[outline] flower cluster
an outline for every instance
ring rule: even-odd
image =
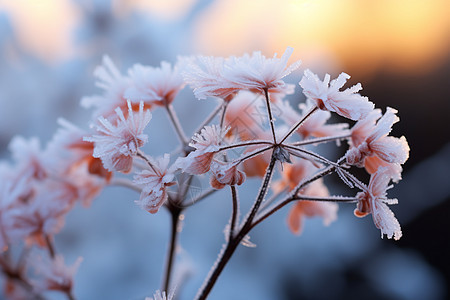
[[[250,245],[248,232],[283,207],[293,203],[287,218],[288,228],[297,235],[304,231],[304,218],[320,216],[326,226],[337,219],[338,203],[356,203],[355,215],[360,218],[370,214],[376,227],[389,238],[399,239],[402,235],[400,225],[388,205],[397,204],[397,199],[387,199],[387,190],[401,179],[402,166],[409,157],[409,147],[405,137],[398,138],[389,136],[393,124],[399,121],[396,110],[388,107],[384,114],[365,96],[360,95],[361,83],[343,90],[350,76],[342,72],[335,80],[327,73],[323,81],[310,70],[306,70],[299,83],[307,100],[296,107],[285,98],[294,93],[296,85],[285,83],[284,78],[300,67],[300,61],[287,65],[293,49],[288,47],[281,57],[267,58],[259,52],[229,58],[200,56],[180,58],[173,67],[167,61],[156,67],[135,64],[124,76],[107,55],[95,72],[102,94],[81,99],[82,106],[94,109],[89,130],[83,130],[64,120],[59,120],[61,127],[43,151],[37,139],[14,138],[10,146],[15,165],[0,164],[0,250],[5,253],[14,244],[21,243],[30,248],[34,246],[49,250],[46,259],[31,255],[30,265],[38,266],[37,278],[29,278],[24,269],[14,269],[12,261],[0,257],[0,267],[4,274],[8,274],[8,290],[11,296],[19,290],[35,297],[48,290],[59,290],[72,299],[73,276],[80,261],[68,268],[54,248],[53,240],[64,224],[64,218],[78,201],[87,207],[104,187],[111,184],[120,185],[138,191],[141,196],[134,203],[152,215],[165,208],[172,216],[172,238],[163,291],[169,290],[180,216],[182,212],[220,189],[229,189],[232,207],[230,222],[226,226],[226,246],[198,295],[198,299],[205,299],[226,263],[239,244]],[[219,98],[219,107],[188,137],[172,105],[180,90],[188,84],[198,99]],[[160,126],[151,122],[152,110],[165,110],[180,141],[180,148],[156,158],[145,153],[145,147],[153,147],[159,142],[148,136],[147,126]],[[247,177],[261,177],[261,187],[248,213],[241,217],[239,210],[239,190]],[[348,187],[357,189],[352,196],[331,195],[323,178],[336,173]],[[316,145],[325,143],[347,146],[344,156],[334,161],[321,154]],[[208,173],[211,189],[195,197],[188,197],[193,178],[203,179]],[[371,176],[367,185],[353,174],[352,168],[365,168]],[[351,127],[346,123],[329,123],[333,112],[356,123]],[[174,294],[157,291],[154,299],[171,299]]]

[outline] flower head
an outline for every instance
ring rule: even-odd
[[[362,89],[361,83],[359,83],[343,91],[338,90],[343,87],[346,82],[350,77],[347,73],[342,73],[335,79],[330,82],[330,74],[325,75],[324,81],[321,81],[318,76],[309,70],[305,70],[303,79],[298,83],[303,89],[303,93],[310,99],[314,100],[318,108],[336,113],[347,118],[354,120],[359,120],[363,118],[374,109],[374,104],[364,97],[357,93]]]
[[[238,164],[237,162],[227,163],[218,162],[214,162],[211,166],[211,170],[212,174],[210,181],[211,186],[216,189],[221,189],[228,185],[240,185],[244,182],[246,177],[244,173],[237,169]]]
[[[253,91],[263,92],[267,90],[271,93],[293,94],[294,86],[285,83],[282,79],[300,66],[301,61],[297,61],[288,67],[287,64],[289,58],[293,52],[293,48],[288,47],[281,58],[277,58],[275,53],[274,58],[267,58],[259,52],[254,52],[251,56],[246,54],[241,57],[230,57],[225,63],[226,67],[224,71],[224,77],[237,87]]]
[[[97,131],[101,134],[87,137],[84,137],[84,141],[94,142],[94,149],[93,156],[101,159],[105,168],[111,171],[118,171],[128,173],[132,167],[133,156],[137,153],[139,147],[141,147],[148,141],[148,136],[143,132],[151,118],[151,114],[149,110],[144,112],[142,101],[140,105],[139,112],[135,113],[132,110],[132,106],[128,100],[128,117],[126,120],[121,109],[117,107],[116,112],[118,118],[117,125],[113,125],[109,121],[102,117],[98,118],[100,123],[97,127]]]
[[[170,160],[170,156],[166,153],[164,157],[157,160],[149,159],[152,166],[149,170],[144,170],[134,176],[134,183],[144,186],[139,200],[134,202],[137,204],[143,209],[153,214],[156,213],[168,198],[166,188],[175,184],[174,179],[174,174],[172,168],[168,168]]]
[[[359,200],[356,208],[354,212],[357,217],[363,217],[371,213],[373,220],[376,227],[381,230],[381,238],[385,233],[389,239],[393,237],[396,241],[401,238],[402,234],[399,222],[395,217],[393,213],[386,204],[396,204],[398,203],[397,199],[387,199],[386,193],[391,176],[387,173],[387,169],[382,167],[376,173],[372,174],[368,187],[363,191],[357,194]]]
[[[129,76],[134,85],[128,88],[125,92],[126,98],[135,101],[144,101],[151,102],[158,105],[163,105],[171,103],[181,88],[183,88],[184,84],[183,80],[178,71],[177,67],[172,68],[170,63],[163,61],[160,68],[156,68],[145,66],[138,64],[134,65],[129,71]]]
[[[185,172],[196,175],[203,174],[209,171],[212,162],[215,154],[220,148],[220,144],[223,140],[229,128],[222,130],[217,125],[205,126],[200,133],[196,133],[192,138],[192,142],[188,144],[197,150],[191,152],[187,157],[179,158],[175,164]]]
[[[357,122],[352,130],[352,148],[346,154],[346,159],[349,164],[360,166],[365,165],[369,173],[373,174],[380,167],[388,166],[393,163],[395,165],[389,167],[390,173],[393,179],[397,181],[400,180],[401,164],[405,163],[409,156],[409,147],[405,137],[397,138],[388,136],[394,123],[398,122],[399,118],[395,115],[397,111],[388,107],[386,113],[378,121],[376,125],[374,124],[380,113],[376,110],[368,116],[366,120],[362,120]]]

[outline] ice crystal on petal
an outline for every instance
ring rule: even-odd
[[[320,109],[335,112],[340,115],[353,120],[360,120],[369,114],[374,108],[374,104],[369,101],[367,97],[362,96],[358,93],[362,88],[361,84],[359,83],[343,91],[338,90],[343,87],[346,82],[350,77],[347,73],[342,73],[335,79],[330,82],[330,74],[325,75],[324,81],[321,81],[318,76],[309,70],[305,70],[303,79],[298,83],[303,89],[303,93],[310,99],[314,100]]]
[[[134,202],[137,204],[143,209],[151,213],[156,213],[168,198],[166,189],[167,187],[175,184],[173,169],[168,167],[170,160],[170,156],[166,153],[163,157],[157,160],[149,159],[152,166],[149,170],[144,170],[134,176],[134,183],[144,186],[139,200]]]
[[[83,138],[85,141],[94,142],[94,149],[93,156],[101,159],[105,168],[111,171],[118,171],[126,173],[130,171],[132,166],[132,156],[136,154],[139,147],[141,147],[148,141],[148,136],[143,132],[151,118],[151,114],[149,110],[144,112],[142,101],[138,113],[133,112],[130,102],[128,100],[128,117],[126,120],[120,108],[115,109],[119,119],[116,125],[111,124],[111,122],[102,117],[99,118],[99,124],[96,130],[101,134]]]
[[[386,193],[391,176],[388,173],[387,168],[381,167],[376,173],[372,174],[369,184],[366,190],[360,192],[357,196],[359,199],[355,213],[356,217],[363,217],[368,214],[372,214],[373,221],[376,227],[381,230],[381,238],[385,234],[389,239],[393,237],[396,240],[400,239],[402,235],[400,225],[393,213],[386,204],[397,204],[397,199],[389,199],[386,197]]]

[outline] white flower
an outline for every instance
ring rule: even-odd
[[[150,163],[152,164],[152,168],[149,170],[143,170],[134,177],[134,183],[144,186],[139,200],[134,202],[137,204],[143,209],[151,213],[156,213],[168,198],[166,188],[167,187],[175,184],[173,169],[168,167],[170,160],[169,154],[165,154],[163,158],[156,160],[149,158]]]
[[[128,100],[128,115],[126,119],[120,107],[115,109],[118,118],[116,126],[109,121],[102,117],[98,118],[100,123],[97,127],[97,131],[101,134],[88,137],[84,137],[84,141],[94,142],[94,149],[93,156],[101,159],[105,168],[111,171],[118,171],[126,173],[130,171],[132,166],[132,156],[136,154],[139,147],[141,147],[148,141],[148,136],[143,132],[151,118],[151,114],[149,110],[144,112],[143,105],[140,101],[139,112],[134,113],[131,104]]]
[[[303,89],[303,93],[309,98],[315,101],[318,108],[322,110],[327,110],[353,120],[359,120],[363,118],[374,109],[374,104],[364,97],[357,93],[363,88],[360,83],[357,84],[343,91],[339,91],[350,77],[347,73],[342,73],[335,79],[330,82],[330,74],[325,75],[324,81],[321,81],[318,76],[309,70],[304,70],[304,76],[299,84]]]

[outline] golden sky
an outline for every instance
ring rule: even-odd
[[[394,71],[407,72],[419,70],[425,72],[436,66],[444,56],[448,56],[450,49],[450,1],[446,0],[245,0],[218,0],[204,10],[195,22],[192,37],[192,50],[203,54],[220,55],[238,55],[260,49],[269,56],[276,52],[282,54],[288,45],[295,48],[292,60],[302,59],[306,67],[322,63],[335,65],[336,69],[343,65],[358,69],[362,73],[370,73],[381,65],[385,66]],[[0,0],[0,10],[6,10],[12,21],[13,27],[21,44],[35,54],[48,60],[63,59],[73,54],[72,36],[71,32],[79,21],[77,7],[68,0]],[[120,12],[120,18],[135,9],[150,13],[168,21],[179,19],[195,4],[196,0],[115,0],[113,11]]]

